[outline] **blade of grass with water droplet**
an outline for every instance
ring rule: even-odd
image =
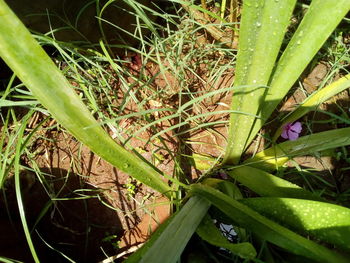
[[[240,200],[240,202],[252,208],[265,216],[285,225],[290,227],[295,230],[312,236],[318,239],[329,243],[350,251],[350,209],[338,205],[322,202],[288,198],[275,198],[262,197],[258,198],[251,198]]]
[[[138,180],[158,191],[170,195],[171,188],[161,179],[162,175],[119,145],[105,132],[99,124],[92,116],[82,101],[59,70],[12,11],[8,7],[4,1],[0,1],[0,55],[38,100],[49,110],[53,117],[80,141],[86,145],[95,153],[121,170],[129,174]]]
[[[243,7],[241,24],[239,36],[239,49],[237,59],[235,86],[251,85],[242,90],[233,93],[231,109],[236,111],[240,111],[254,116],[258,115],[261,106],[263,102],[263,96],[266,92],[266,87],[281,45],[291,15],[296,2],[295,0],[278,1],[270,0],[248,0],[243,2]],[[247,140],[254,122],[256,118],[249,116],[231,114],[230,119],[230,126],[228,142],[224,163],[228,163],[233,164],[238,162],[242,153],[247,145]]]

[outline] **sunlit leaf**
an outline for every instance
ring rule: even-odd
[[[273,175],[263,170],[248,166],[242,166],[235,168],[229,169],[227,172],[231,177],[261,196],[278,197],[282,197],[297,198],[313,200],[322,200],[320,197],[288,181]]]
[[[290,17],[294,8],[296,1],[294,0],[277,1],[273,0],[247,0],[243,2],[243,7],[239,38],[239,49],[237,59],[235,86],[252,85],[242,90],[237,91],[233,94],[231,109],[254,115],[259,115],[263,101],[264,94],[268,91],[267,85],[279,51],[287,27],[290,21]],[[237,163],[243,151],[246,147],[248,138],[255,118],[248,115],[243,115],[231,114],[228,144],[224,161],[226,163]]]
[[[340,206],[332,204],[321,202],[306,200],[286,198],[272,198],[263,197],[259,198],[250,198],[241,200],[242,203],[250,207],[269,218],[286,226],[288,226],[295,230],[309,234],[319,240],[325,241],[350,251],[350,209]]]

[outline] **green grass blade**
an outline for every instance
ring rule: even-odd
[[[197,184],[191,186],[191,192],[205,198],[228,216],[241,227],[247,228],[258,235],[262,238],[295,254],[300,255],[318,262],[327,263],[343,262],[344,263],[348,262],[348,259],[314,242],[309,240],[270,220],[243,204],[210,187]]]
[[[342,19],[350,9],[350,0],[313,0],[305,16],[287,47],[278,63],[265,99],[264,106],[262,107],[261,118],[257,120],[250,134],[249,143],[254,137],[268,118],[296,81],[306,67]]]
[[[0,262],[7,263],[21,263],[23,262],[19,261],[7,258],[0,256]]]
[[[242,166],[226,171],[228,175],[261,196],[274,197],[283,197],[304,199],[315,200],[321,201],[322,199],[318,196],[288,181],[268,173],[267,172],[253,167],[247,166]]]
[[[177,262],[183,250],[205,215],[211,204],[205,199],[198,196],[189,198],[189,200],[182,208],[163,224],[160,227],[152,236],[150,240],[140,249],[128,258],[125,262],[128,263],[135,262],[139,263],[143,262],[148,263],[148,262],[157,263],[170,263]]]
[[[256,251],[252,244],[248,242],[244,242],[236,244],[230,242],[225,238],[220,230],[215,226],[211,217],[208,215],[204,217],[201,223],[197,228],[196,232],[202,239],[206,241],[210,244],[218,247],[225,248],[229,250],[234,254],[246,259],[252,259],[256,257]]]
[[[350,209],[340,206],[332,204],[321,202],[287,198],[271,198],[263,197],[261,198],[252,198],[240,200],[240,202],[246,205],[273,220],[288,226],[295,230],[308,234],[316,238],[316,239],[324,241],[350,251]]]
[[[22,154],[22,142],[24,131],[26,127],[29,117],[33,114],[29,112],[22,122],[22,125],[19,131],[18,140],[16,148],[16,151],[14,164],[15,174],[14,172],[15,184],[15,190],[19,213],[26,239],[34,261],[36,263],[40,262],[35,249],[28,226],[25,214],[25,210],[23,202],[21,193],[20,178],[20,158]],[[30,207],[26,208],[30,210]]]
[[[292,141],[287,141],[273,146],[265,150],[260,152],[253,157],[245,161],[244,163],[254,167],[262,169],[268,171],[273,171],[279,166],[286,162],[293,157],[296,156],[311,154],[311,153],[325,150],[343,146],[350,145],[350,128],[343,128],[340,129],[312,134],[307,136],[300,137],[298,140]]]
[[[221,2],[220,9],[220,15],[221,19],[224,19],[225,15],[226,6],[227,2],[226,0],[222,0]]]
[[[162,193],[168,193],[172,190],[166,183],[162,181],[160,174],[112,140],[92,116],[81,100],[61,73],[24,26],[15,15],[8,7],[3,0],[0,0],[0,55],[16,74],[31,91],[38,100],[49,110],[53,117],[79,140],[90,148],[95,153],[121,170],[127,173],[156,190]]]
[[[12,162],[8,159],[11,159],[10,155],[11,147],[11,146],[14,141],[13,135],[12,134],[8,132],[10,119],[10,111],[9,111],[6,116],[2,123],[2,128],[0,134],[0,147],[1,151],[0,160],[0,190],[2,189],[5,182],[7,176],[7,172],[8,162]]]
[[[317,109],[319,105],[332,97],[337,94],[350,87],[350,73],[327,86],[315,92],[311,95],[300,105],[290,114],[284,119],[282,124],[273,137],[273,142],[279,137],[282,132],[284,126],[288,123],[294,122],[309,112]]]
[[[295,5],[296,1],[294,0],[277,1],[273,0],[248,0],[243,2],[243,7],[239,41],[239,50],[237,58],[236,75],[235,86],[250,85],[251,86],[233,94],[231,109],[256,116],[259,112],[262,104],[263,96],[266,92],[266,88],[264,88],[267,84],[280,48],[291,15]],[[248,116],[231,114],[230,119],[230,126],[228,144],[224,161],[226,163],[237,163],[243,151],[247,145],[247,140],[254,122],[255,118]]]
[[[38,104],[38,101],[15,101],[0,99],[0,107],[6,107],[23,106],[32,106],[32,105],[34,106]]]

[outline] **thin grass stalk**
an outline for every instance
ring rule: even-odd
[[[20,178],[20,158],[22,154],[23,148],[22,142],[24,131],[26,127],[28,119],[29,119],[33,112],[29,112],[22,122],[22,124],[19,130],[19,132],[18,136],[15,157],[14,162],[15,174],[14,172],[15,184],[15,190],[19,213],[26,239],[28,245],[34,261],[35,263],[39,263],[40,261],[36,252],[31,236],[29,228],[27,223],[24,206],[21,193]],[[26,209],[30,209],[29,207]]]

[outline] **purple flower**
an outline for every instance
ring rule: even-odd
[[[302,126],[300,122],[296,122],[294,123],[288,123],[283,127],[283,131],[281,135],[282,138],[291,140],[292,141],[298,139],[299,135],[302,130]]]

